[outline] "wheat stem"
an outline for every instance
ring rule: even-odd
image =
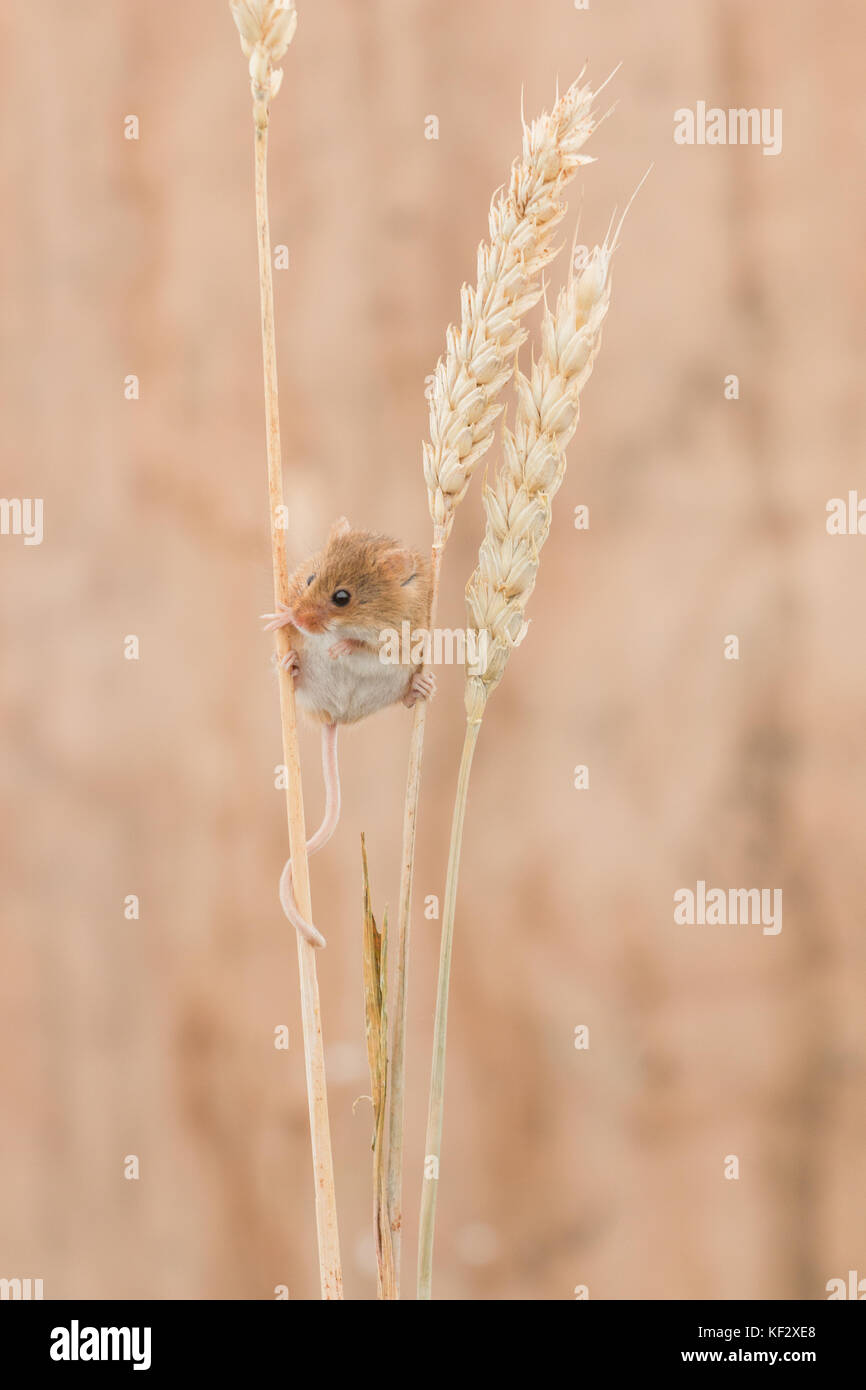
[[[460,325],[447,330],[445,356],[438,361],[430,386],[429,441],[423,444],[423,464],[433,528],[431,629],[435,619],[442,556],[459,506],[479,461],[493,441],[499,395],[513,373],[515,355],[525,335],[520,321],[541,295],[541,273],[559,251],[552,240],[565,211],[564,189],[589,158],[580,151],[595,127],[594,93],[578,79],[556,102],[552,111],[523,126],[523,150],[513,164],[508,185],[492,200],[489,217],[490,242],[478,246],[476,285],[462,288]],[[403,1128],[408,965],[417,819],[427,702],[416,703],[410,742],[403,824],[389,1125],[388,1196],[399,1295],[402,1213]]]
[[[285,542],[277,369],[274,324],[274,307],[267,188],[267,162],[269,102],[278,89],[281,75],[272,65],[285,51],[294,31],[294,9],[276,0],[234,0],[231,6],[245,54],[249,55],[255,131],[255,192],[264,380],[271,549],[275,603],[288,603],[288,581]],[[298,933],[297,938],[305,1064],[315,1187],[321,1298],[341,1299],[343,1295],[315,949]],[[283,667],[278,667],[283,755],[287,771],[286,804],[295,896],[301,913],[310,921],[312,916],[293,679]],[[288,633],[285,627],[274,632],[277,660],[288,653]]]
[[[467,586],[468,618],[477,632],[486,631],[489,639],[487,663],[481,674],[467,672],[465,690],[467,729],[460,771],[450,845],[443,919],[419,1239],[418,1299],[431,1298],[433,1241],[442,1134],[447,1013],[458,871],[471,760],[487,701],[502,678],[510,654],[526,632],[525,609],[536,582],[540,552],[549,532],[552,500],[566,473],[566,448],[578,426],[580,394],[593,369],[610,298],[609,268],[620,228],[601,246],[596,246],[579,276],[571,275],[553,310],[545,310],[541,334],[541,350],[527,378],[516,368],[517,403],[515,430],[503,429],[503,454],[493,486],[484,487],[483,498],[487,521],[477,567]]]
[[[452,823],[443,913],[434,1033],[434,1046],[431,1073],[419,1231],[418,1272],[418,1300],[429,1300],[431,1296],[433,1243],[443,1124],[447,1021],[456,900],[462,838],[472,760],[480,728],[480,721],[467,721],[466,730],[460,764]]]
[[[395,979],[395,1011],[392,1040],[389,1097],[387,1195],[395,1281],[395,1297],[399,1297],[402,1215],[403,1131],[405,1083],[405,1050],[408,996],[407,992],[416,828],[420,789],[422,760],[426,721],[427,701],[418,701],[415,706],[410,741],[404,813],[401,870],[398,911],[397,964]],[[436,526],[431,554],[431,630],[435,622],[444,538]]]

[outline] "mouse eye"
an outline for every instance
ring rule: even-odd
[[[332,600],[334,604],[341,607],[345,606],[349,603],[351,596],[348,590],[340,588],[332,595]]]
[[[311,585],[315,578],[315,574],[310,574],[307,578],[306,582],[307,586]]]

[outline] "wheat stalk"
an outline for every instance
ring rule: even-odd
[[[267,144],[270,102],[279,90],[283,72],[274,66],[283,57],[295,32],[297,17],[292,0],[230,0],[230,7],[239,32],[243,52],[249,59],[255,133],[255,181],[267,447],[271,547],[275,605],[288,604],[288,580],[285,543],[281,456],[270,237],[267,192]],[[298,932],[297,937],[306,1074],[315,1188],[321,1294],[324,1299],[342,1299],[342,1283],[315,950]],[[302,916],[312,920],[303,800],[298,749],[293,679],[284,667],[278,665],[283,753],[287,771],[287,814],[295,896]],[[277,661],[287,654],[289,641],[285,627],[275,631]]]
[[[476,285],[462,287],[460,323],[447,329],[445,355],[438,362],[429,384],[429,441],[423,444],[423,466],[433,527],[431,629],[435,621],[442,558],[457,508],[467,489],[476,466],[493,441],[500,392],[512,375],[516,353],[526,335],[520,321],[542,294],[542,272],[558,252],[553,238],[566,209],[565,186],[591,157],[580,152],[597,123],[593,108],[597,94],[581,83],[582,73],[548,112],[523,127],[522,152],[512,166],[508,187],[493,198],[489,216],[490,241],[478,247]],[[388,1196],[398,1282],[400,1263],[407,987],[416,830],[426,716],[426,701],[415,705],[410,743],[404,811],[398,921],[389,1131]]]
[[[567,447],[578,423],[580,393],[591,372],[599,346],[610,295],[609,269],[618,232],[594,249],[579,277],[571,275],[552,312],[546,308],[541,335],[541,352],[528,377],[515,370],[517,402],[515,430],[503,429],[503,454],[494,485],[484,488],[486,528],[476,569],[466,588],[469,625],[488,634],[488,658],[483,674],[467,674],[465,688],[467,724],[455,798],[444,903],[419,1233],[418,1299],[431,1298],[433,1245],[443,1122],[447,1015],[459,864],[471,766],[486,703],[503,676],[508,657],[526,631],[524,612],[536,581],[540,551],[549,532],[552,500],[564,477]]]

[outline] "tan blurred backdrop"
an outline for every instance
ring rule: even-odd
[[[566,0],[303,0],[272,124],[272,233],[292,262],[275,280],[291,562],[317,545],[335,514],[426,546],[430,534],[419,460],[427,413],[423,391],[486,227],[487,202],[519,148],[520,101],[534,115],[588,62],[596,83],[622,60],[563,234],[592,244],[654,161],[625,227],[603,350],[588,389],[524,641],[489,709],[474,766],[457,926],[434,1292],[452,1298],[569,1298],[580,1283],[596,1298],[823,1297],[826,1280],[866,1266],[863,856],[866,538],[827,536],[826,500],[864,488],[864,10],[853,0],[593,1],[586,12]],[[2,495],[45,498],[43,545],[0,536],[2,779],[0,1276],[43,1277],[46,1297],[270,1298],[279,1283],[301,1299],[318,1293],[295,943],[275,897],[285,846],[277,694],[257,615],[271,605],[247,75],[227,6],[219,1],[2,0]],[[347,1297],[374,1297],[367,1102],[360,957],[359,832],[366,829],[376,904],[395,903],[409,715],[393,709],[343,737],[344,816],[334,841],[312,865],[313,905],[330,943],[319,964]],[[459,671],[447,670],[429,722],[420,832],[410,1003],[405,1265],[412,1294],[439,924],[422,916],[425,895],[440,894],[463,715]],[[783,108],[783,152],[675,145],[672,112],[695,103]],[[714,886],[783,888],[784,928],[675,926],[672,893],[701,879]],[[476,480],[447,553],[441,620],[456,626],[482,527]],[[323,804],[315,732],[303,730],[308,822]],[[140,661],[122,659],[127,634],[140,638]],[[126,895],[140,895],[140,921],[124,919]],[[576,505],[590,507],[590,531],[573,529]],[[575,765],[590,768],[590,790],[573,789]],[[126,115],[139,116],[140,140],[122,138]],[[123,399],[127,374],[140,377],[140,400]],[[726,374],[739,375],[740,400],[724,399]],[[739,636],[740,660],[723,659],[726,635]],[[740,1180],[724,1180],[725,1156],[739,1156]],[[274,1027],[285,1023],[291,1050],[274,1050]],[[572,1046],[578,1024],[590,1027],[589,1051]],[[140,1180],[123,1178],[128,1154],[140,1157]]]

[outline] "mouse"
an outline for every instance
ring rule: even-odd
[[[287,627],[291,648],[278,663],[292,675],[297,706],[321,727],[325,806],[321,824],[305,846],[308,856],[318,852],[332,837],[340,816],[340,782],[337,745],[338,726],[359,722],[381,709],[399,702],[411,709],[418,701],[433,698],[436,678],[419,663],[384,662],[380,654],[384,630],[402,634],[407,621],[410,634],[429,628],[432,584],[430,560],[386,535],[354,529],[344,516],[332,525],[324,547],[296,569],[288,582],[288,603],[279,603],[277,613],[263,614],[267,632]],[[279,894],[285,915],[308,942],[320,948],[326,944],[323,935],[301,913],[294,898],[291,857],[281,873]]]

